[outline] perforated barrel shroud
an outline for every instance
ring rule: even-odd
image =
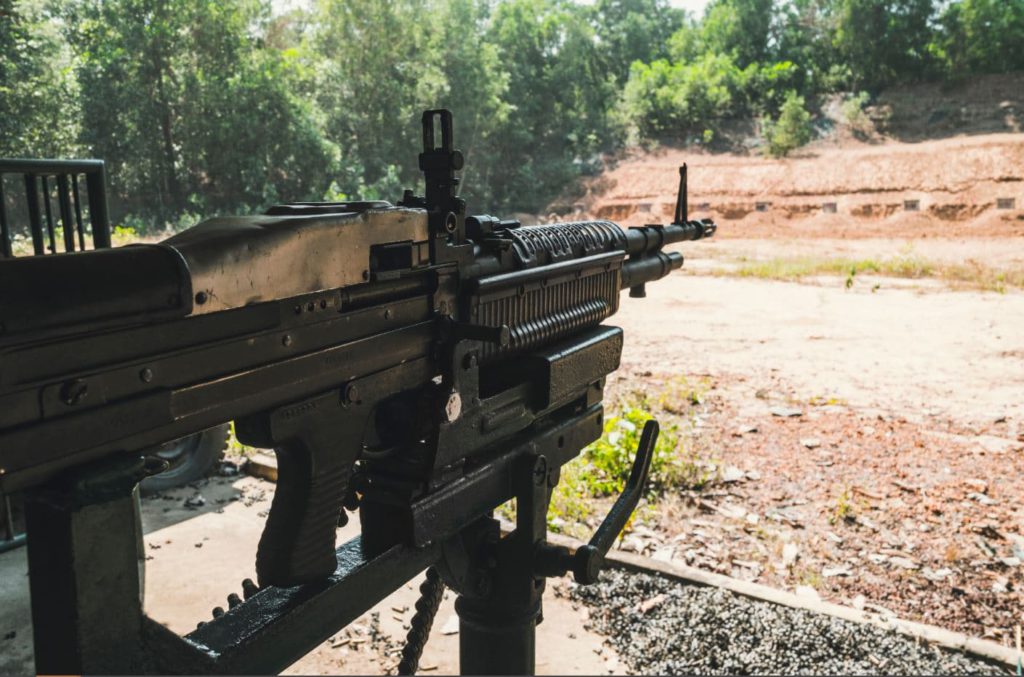
[[[510,248],[519,270],[482,279],[477,293],[469,299],[470,322],[488,326],[508,325],[511,331],[511,340],[508,346],[485,345],[480,358],[483,362],[500,354],[517,353],[599,324],[618,310],[620,274],[626,243],[626,236],[618,225],[606,221],[592,221],[508,229],[496,235],[511,242]]]

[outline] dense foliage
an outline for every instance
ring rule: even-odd
[[[777,120],[767,119],[763,124],[767,153],[777,157],[784,156],[793,150],[807,143],[810,139],[811,133],[810,124],[811,114],[806,110],[804,98],[794,91],[790,91],[781,107]]]
[[[427,107],[450,107],[456,114],[458,144],[468,157],[463,190],[476,211],[538,211],[580,175],[598,170],[600,155],[625,143],[657,138],[709,142],[725,118],[762,119],[770,151],[781,152],[806,139],[808,112],[823,93],[869,91],[904,82],[960,79],[975,74],[1024,69],[1024,0],[713,0],[699,19],[672,8],[667,0],[597,0],[590,5],[564,0],[316,0],[281,13],[270,0],[0,0],[0,156],[96,156],[108,160],[114,218],[144,226],[188,222],[202,214],[251,211],[280,200],[335,199],[345,195],[392,199],[417,180],[418,114]]]

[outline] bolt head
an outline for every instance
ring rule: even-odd
[[[285,334],[282,338],[281,342],[284,347],[289,347],[292,345],[293,341],[292,337],[288,334]]]
[[[543,484],[546,481],[548,465],[545,457],[542,456],[537,458],[534,468],[533,473],[535,483],[539,485]]]
[[[445,412],[446,418],[449,423],[453,422],[458,419],[461,414],[462,403],[461,398],[458,392],[452,392],[447,399],[445,406]]]
[[[357,386],[354,384],[350,384],[345,388],[343,398],[344,404],[348,405],[357,403],[359,398],[359,392]]]
[[[88,396],[88,385],[83,379],[74,379],[63,384],[60,393],[60,397],[63,403],[68,406],[74,406]]]
[[[146,367],[140,370],[139,375],[140,380],[145,383],[150,383],[153,379],[153,373],[152,369]]]

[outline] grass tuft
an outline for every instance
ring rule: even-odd
[[[664,389],[652,397],[642,393],[635,393],[623,400],[617,414],[606,419],[601,438],[585,448],[578,458],[563,466],[560,481],[553,492],[548,517],[549,529],[574,534],[593,514],[594,499],[617,496],[622,490],[631,469],[634,456],[645,423],[657,414],[661,424],[661,431],[653,455],[648,486],[648,501],[656,501],[660,495],[673,490],[701,490],[716,478],[719,465],[707,459],[696,432],[697,422],[696,408],[702,405],[712,382],[706,378],[694,381],[681,377],[669,382]]]
[[[792,258],[776,258],[760,261],[740,260],[740,265],[736,269],[716,271],[713,275],[776,280],[795,281],[814,276],[838,276],[844,278],[846,288],[852,287],[857,275],[864,274],[910,279],[934,279],[946,282],[956,288],[966,288],[1004,293],[1010,288],[1024,288],[1024,270],[1004,270],[991,267],[974,260],[959,264],[934,262],[909,253],[886,259],[866,258],[861,259],[800,257]]]

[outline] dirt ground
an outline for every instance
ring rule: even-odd
[[[785,159],[665,147],[620,157],[556,218],[607,218],[629,225],[670,221],[681,163],[687,162],[690,217],[713,217],[719,226],[715,239],[679,248],[688,259],[682,274],[649,286],[645,302],[625,301],[615,322],[627,329],[623,368],[611,383],[619,398],[644,390],[651,401],[666,400],[680,381],[709,389],[698,406],[675,402],[662,415],[689,430],[686,439],[718,477],[709,488],[666,496],[624,543],[624,547],[852,605],[878,605],[910,618],[1009,643],[1024,618],[1024,515],[1020,506],[1024,493],[1024,297],[1019,280],[1024,267],[1024,136],[1020,134],[1023,104],[1020,74],[941,91],[926,86],[882,94],[871,114],[877,126],[867,139],[840,128]],[[740,275],[754,263],[912,259],[933,267],[979,272],[979,280],[957,280],[953,274],[914,279],[859,274],[848,278],[804,275],[797,283]],[[1010,286],[979,284],[982,274],[1018,281]]]
[[[716,276],[738,257],[766,258],[794,255],[819,257],[895,255],[910,246],[931,258],[957,261],[970,256],[1000,267],[1022,266],[1024,242],[1010,239],[866,239],[798,238],[791,230],[789,237],[693,243],[683,248],[690,276],[678,275],[648,286],[648,299],[625,299],[615,321],[627,330],[622,368],[611,383],[615,395],[668,393],[665,417],[691,431],[684,437],[715,470],[716,481],[702,491],[679,491],[657,503],[623,547],[855,606],[876,605],[906,617],[1010,644],[1024,607],[1024,486],[1024,292],[953,291],[940,281],[858,276],[849,289],[840,277],[818,277],[798,283]],[[683,380],[708,387],[700,405],[672,400],[673,384]]]

